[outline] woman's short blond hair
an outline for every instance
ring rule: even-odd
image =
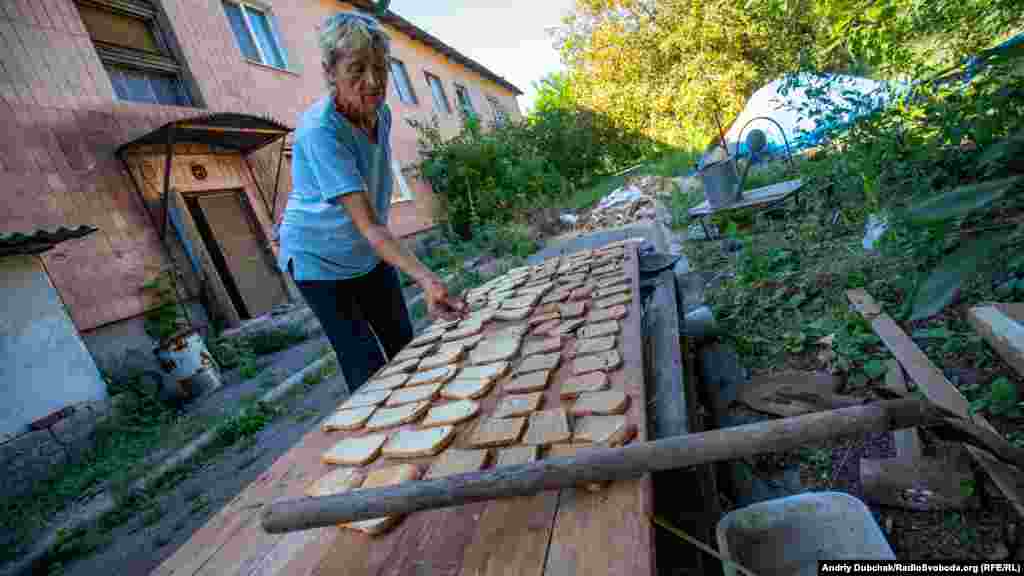
[[[390,40],[378,21],[370,16],[354,12],[340,12],[326,19],[320,27],[318,38],[321,51],[321,60],[328,90],[333,95],[336,89],[336,62],[345,55],[362,51],[368,48],[383,50],[385,54],[390,54]]]

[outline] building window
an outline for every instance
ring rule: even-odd
[[[455,88],[457,99],[457,103],[461,111],[468,117],[475,117],[476,113],[468,89],[464,86],[456,83]]]
[[[505,108],[496,97],[488,95],[487,98],[493,112],[495,125],[502,126],[506,124],[508,120],[508,114]]]
[[[450,115],[452,110],[446,96],[441,80],[436,76],[429,72],[425,72],[426,79],[431,89],[433,99],[434,107],[437,112],[443,112]]]
[[[117,98],[121,100],[179,106],[192,106],[193,102],[183,80],[183,70],[174,57],[170,48],[170,38],[158,25],[156,7],[144,0],[84,0],[77,3],[79,14],[86,29],[107,72]]]
[[[407,72],[404,63],[394,58],[390,58],[389,63],[392,81],[395,89],[401,101],[406,104],[417,105],[418,101]]]
[[[414,197],[398,161],[393,159],[392,162],[393,184],[393,188],[391,200],[392,203],[413,200]]]
[[[272,15],[265,9],[246,3],[224,1],[223,6],[230,25],[243,55],[246,59],[266,65],[282,69],[287,69],[286,57],[278,36]]]

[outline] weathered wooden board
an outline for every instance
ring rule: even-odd
[[[611,484],[599,493],[565,490],[411,514],[388,533],[374,537],[332,527],[274,536],[263,531],[259,519],[260,505],[277,499],[301,497],[308,486],[334,468],[321,462],[322,454],[344,437],[362,435],[362,431],[323,432],[319,425],[218,514],[155,572],[160,575],[229,574],[296,575],[319,574],[451,574],[480,575],[503,574],[654,574],[653,530],[648,517],[652,510],[650,478]],[[621,390],[629,396],[628,421],[638,427],[638,440],[647,439],[643,376],[639,300],[634,298],[616,339],[623,365],[607,375],[611,389]],[[562,336],[562,361],[554,370],[540,407],[570,409],[574,401],[559,398],[561,385],[572,373],[568,353],[577,346],[575,336]],[[504,395],[504,384],[515,376],[510,369],[480,400],[480,416],[460,424],[451,448],[462,449],[477,424],[490,415]],[[631,246],[623,263],[635,292],[638,288],[636,251]],[[365,467],[366,471],[397,464],[398,460],[380,457]],[[485,335],[493,333],[520,322],[493,322],[486,325]],[[427,469],[439,456],[404,460]],[[526,335],[523,343],[539,341],[544,337]],[[494,449],[488,466],[493,466],[501,449]],[[418,422],[400,426],[404,429],[418,427]]]

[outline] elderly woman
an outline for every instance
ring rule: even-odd
[[[375,18],[345,11],[328,18],[319,32],[323,68],[329,93],[301,114],[296,132],[292,163],[293,185],[280,227],[279,264],[292,278],[324,329],[336,353],[350,392],[360,386],[414,337],[396,268],[402,270],[422,287],[430,315],[452,319],[466,311],[465,302],[450,296],[444,283],[393,236],[387,227],[392,189],[390,134],[392,119],[385,98],[388,80],[389,39]]]

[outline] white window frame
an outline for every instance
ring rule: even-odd
[[[228,2],[237,5],[241,10],[248,34],[260,57],[258,64],[281,70],[290,70],[289,59],[277,29],[276,19],[272,17],[273,13],[270,6],[266,4],[242,0],[225,0]],[[269,62],[267,57],[254,32],[249,15],[250,10],[262,13],[266,19],[274,42],[284,62],[284,67],[279,67]],[[243,58],[250,61],[243,53]]]
[[[445,91],[443,82],[439,76],[429,71],[424,70],[424,74],[427,84],[432,96],[433,107],[437,113],[443,113],[448,116],[452,115],[453,109]],[[437,81],[443,104],[443,109],[438,110],[439,104],[437,94],[434,90],[432,79],[436,79]]]
[[[396,199],[393,190],[391,204],[413,201],[415,198],[413,192],[409,186],[401,167],[397,159],[392,159],[392,168],[393,178],[397,184],[399,193]]]
[[[503,125],[509,121],[510,117],[504,105],[497,96],[488,94],[486,97],[491,108],[496,124]]]

